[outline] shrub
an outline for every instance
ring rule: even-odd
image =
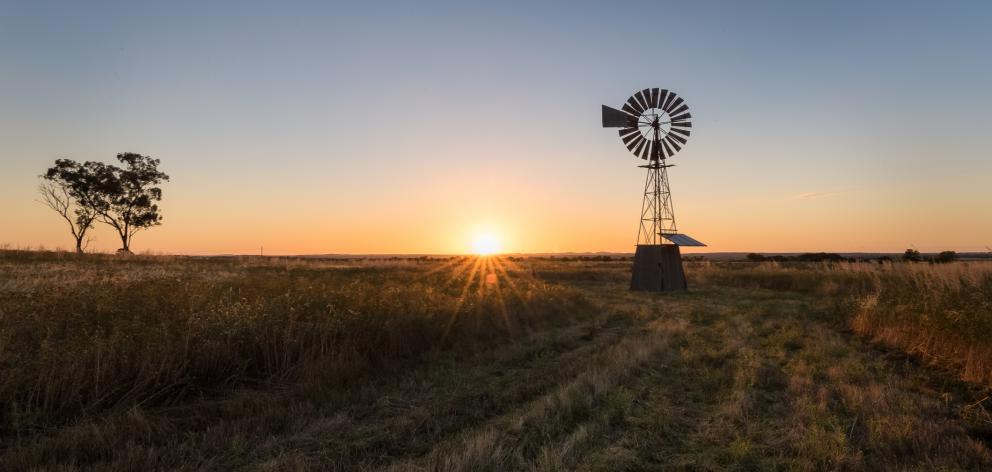
[[[906,249],[903,256],[903,261],[916,262],[921,261],[922,257],[919,251],[914,249]]]

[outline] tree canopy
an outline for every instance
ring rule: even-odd
[[[90,161],[81,164],[71,159],[57,159],[53,167],[49,168],[43,176],[47,180],[63,184],[68,194],[82,207],[98,216],[99,220],[114,228],[121,240],[122,247],[118,252],[130,252],[130,245],[134,234],[141,230],[161,224],[162,218],[157,202],[161,201],[162,191],[158,185],[169,180],[169,176],[158,169],[160,160],[134,153],[121,153],[116,156],[122,166]]]

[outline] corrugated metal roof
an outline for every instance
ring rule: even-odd
[[[662,234],[662,237],[677,245],[682,246],[706,246],[705,244],[687,235],[683,234]]]

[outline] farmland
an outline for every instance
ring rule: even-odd
[[[688,263],[691,292],[668,294],[627,292],[629,261],[488,257],[327,260],[248,258],[121,257],[4,250],[0,255],[0,469],[214,469],[556,470],[681,469],[979,469],[992,467],[992,416],[988,411],[992,372],[992,263]]]

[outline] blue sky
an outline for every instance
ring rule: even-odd
[[[56,157],[110,161],[117,152],[136,151],[159,158],[173,179],[165,188],[165,225],[138,236],[136,246],[169,253],[253,252],[262,244],[277,252],[458,252],[475,231],[500,232],[508,251],[629,250],[634,240],[642,174],[613,131],[599,128],[599,104],[620,105],[632,92],[647,87],[668,87],[687,99],[696,120],[689,146],[674,158],[671,176],[679,227],[719,251],[948,249],[979,250],[992,243],[990,142],[992,99],[992,3],[826,2],[475,3],[187,2],[38,2],[5,3],[0,18],[0,157],[0,244],[68,246],[59,221],[33,201],[37,175]],[[114,249],[110,233],[98,233],[97,248]]]

